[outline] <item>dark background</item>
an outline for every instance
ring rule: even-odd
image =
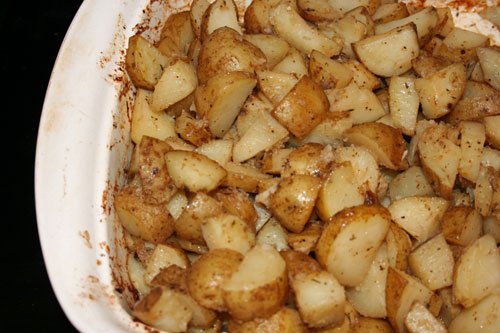
[[[3,116],[3,144],[7,151],[2,152],[3,178],[8,181],[2,183],[2,193],[4,212],[1,219],[2,231],[0,238],[2,267],[0,276],[2,296],[2,326],[15,331],[58,332],[77,332],[64,314],[55,297],[48,279],[41,252],[37,230],[34,197],[34,164],[37,132],[46,89],[57,54],[67,30],[82,1],[74,0],[48,0],[36,1],[0,0],[0,20],[2,36],[0,50],[2,89],[1,115]]]

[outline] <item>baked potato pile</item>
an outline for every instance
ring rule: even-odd
[[[137,302],[130,311],[137,319],[160,330],[175,332],[447,332],[498,332],[500,325],[500,128],[500,51],[484,36],[454,27],[449,9],[419,9],[393,1],[365,0],[254,0],[240,18],[234,0],[193,0],[189,11],[174,14],[167,18],[157,42],[138,34],[129,38],[125,68],[136,90],[131,125],[131,137],[134,147],[126,184],[114,196],[115,211],[126,232],[129,278],[137,292]]]

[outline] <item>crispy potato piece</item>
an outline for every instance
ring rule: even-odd
[[[187,283],[190,294],[196,302],[209,309],[220,311],[227,310],[223,298],[223,287],[237,269],[243,258],[242,254],[234,250],[222,249],[214,249],[207,253],[200,256],[198,260],[192,264],[188,270],[187,277]]]
[[[307,76],[303,76],[291,90],[272,111],[272,115],[285,127],[294,135],[299,138],[305,137],[315,127],[322,121],[326,113],[329,109],[329,103],[328,99],[320,86],[313,81]]]
[[[480,301],[480,302],[473,306],[460,312],[450,324],[447,330],[451,333],[475,332],[495,333],[500,325],[500,316],[498,316],[498,310],[500,306],[500,294],[491,294]]]
[[[356,206],[364,203],[364,193],[358,189],[358,187],[352,185],[357,184],[356,177],[353,167],[350,162],[345,162],[341,164],[334,166],[332,170],[324,182],[322,187],[319,193],[316,208],[318,214],[321,219],[326,222],[333,216],[345,208]]]
[[[194,67],[186,61],[182,60],[178,60],[170,66],[166,66],[160,78],[154,87],[151,104],[151,109],[155,112],[161,112],[164,110],[168,111],[173,106],[187,98],[193,93],[197,86],[197,79]]]
[[[418,277],[422,283],[432,290],[436,290],[446,287],[451,286],[453,281],[453,275],[454,261],[452,252],[443,235],[440,233],[421,245],[411,253],[408,257],[409,266],[416,277]]]
[[[198,147],[207,142],[210,141],[212,135],[208,127],[208,121],[205,119],[198,119],[194,116],[186,111],[182,111],[180,115],[175,119],[175,128],[180,137],[186,141]]]
[[[281,251],[289,249],[288,242],[288,233],[280,223],[274,218],[270,218],[259,231],[256,238],[256,244],[267,244],[272,246],[276,248],[276,250]]]
[[[408,24],[388,31],[384,33],[366,38],[353,44],[353,48],[359,60],[371,71],[377,75],[388,77],[401,74],[410,69],[412,60],[418,56],[419,52],[419,48],[416,30],[414,24]],[[387,57],[386,54],[394,54],[390,57]],[[394,50],[401,50],[395,54]]]
[[[120,222],[127,231],[132,235],[136,236],[153,243],[160,243],[169,237],[174,231],[174,223],[173,219],[165,206],[146,202],[140,191],[140,189],[132,185],[128,185],[121,189],[114,197],[114,206]]]
[[[316,50],[313,50],[310,55],[309,64],[309,72],[312,79],[316,82],[321,85],[323,89],[342,88],[347,86],[351,81],[353,77],[352,71],[345,65],[328,57],[322,53]]]
[[[485,235],[475,241],[469,246],[466,249],[459,259],[456,265],[453,278],[453,295],[457,302],[468,308],[476,304],[483,298],[489,295],[500,291],[500,254],[494,238],[490,235]]]
[[[216,200],[221,203],[225,210],[231,214],[235,215],[239,217],[247,223],[252,230],[255,230],[255,225],[258,217],[256,210],[250,197],[247,193],[240,189],[232,187],[223,187],[225,188],[220,188],[212,195]]]
[[[367,317],[360,317],[352,326],[352,332],[355,333],[392,333],[394,332],[392,328],[388,322],[384,320]]]
[[[365,123],[356,125],[346,131],[345,134],[348,142],[362,146],[369,150],[376,159],[379,164],[393,170],[397,170],[403,168],[403,156],[405,148],[405,142],[401,130],[389,126],[381,123]]]
[[[301,233],[288,233],[288,243],[291,248],[296,251],[302,252],[308,254],[313,250],[316,243],[320,236],[322,231],[322,227],[318,222],[312,222],[307,224]]]
[[[385,115],[386,113],[382,105],[377,97],[370,89],[364,88],[359,88],[355,81],[350,83],[350,84],[343,88],[330,89],[325,91],[330,104],[330,112],[348,112],[349,116],[353,124],[357,124],[375,121]]]
[[[414,302],[420,302],[426,305],[431,297],[432,293],[429,289],[415,278],[399,270],[390,267],[388,271],[386,293],[387,317],[391,325],[397,333],[402,333],[406,332],[404,325],[404,321]]]
[[[251,75],[245,72],[233,71],[232,72],[215,75],[195,91],[195,103],[197,111],[199,115],[208,119],[208,125],[213,135],[217,137],[223,137],[228,131],[237,117],[243,104],[254,88],[257,82]]]
[[[143,136],[147,136],[163,140],[169,137],[176,136],[175,127],[175,121],[172,116],[166,113],[156,113],[151,110],[150,103],[153,94],[147,90],[139,88],[136,94],[132,113],[131,128],[131,139],[135,144],[139,144]]]
[[[265,34],[247,34],[242,37],[246,40],[258,47],[263,52],[266,57],[268,67],[272,68],[285,58],[290,48],[287,42],[278,36]]]
[[[404,322],[407,329],[409,333],[446,333],[447,331],[441,322],[420,302],[415,302],[412,306],[406,317]]]
[[[236,4],[233,0],[214,0],[205,11],[201,21],[200,32],[200,36],[202,41],[206,39],[210,34],[219,28],[224,27],[230,28],[241,34],[243,32],[238,20],[238,12]]]
[[[417,196],[433,196],[434,192],[423,171],[421,167],[413,166],[400,173],[390,182],[389,187],[389,194],[392,202],[406,197]]]
[[[204,239],[209,249],[210,250],[222,248],[226,248],[245,254],[255,245],[255,233],[247,223],[237,216],[227,213],[223,213],[209,218],[203,222],[201,228]]]
[[[268,318],[262,319],[254,319],[254,320],[241,323],[235,320],[230,320],[228,326],[228,332],[233,333],[270,333],[274,332],[287,333],[306,333],[308,331],[301,318],[297,310],[286,307],[284,307]]]
[[[389,264],[387,253],[387,247],[384,242],[379,248],[373,260],[366,276],[360,284],[355,287],[346,289],[346,294],[347,298],[352,305],[361,315],[373,318],[385,318],[387,314],[386,309],[385,291],[387,275]]]
[[[276,191],[270,196],[270,208],[273,214],[281,224],[287,229],[293,232],[297,233],[301,232],[312,214],[321,185],[321,180],[317,177],[306,175],[292,175],[281,180]]]
[[[354,15],[350,15],[346,14],[343,18],[336,20],[332,23],[330,23],[324,28],[328,29],[327,31],[323,30],[322,31],[331,38],[343,41],[342,53],[353,59],[357,58],[354,51],[353,52],[352,44],[361,40],[369,35],[369,29],[367,20],[361,21]],[[371,20],[370,23],[374,23]]]
[[[391,223],[386,237],[387,251],[389,265],[394,268],[404,271],[408,268],[408,255],[410,254],[413,245],[410,236],[400,227],[396,223]]]
[[[446,129],[445,125],[439,125],[426,128],[421,135],[417,143],[418,153],[424,173],[430,182],[436,193],[447,199],[451,199],[452,192],[458,172],[458,168],[461,155],[461,149],[451,140],[446,137]]]
[[[172,265],[178,266],[183,269],[187,268],[189,265],[189,261],[184,251],[181,249],[175,246],[167,244],[158,244],[153,251],[148,260],[146,264],[144,275],[144,279],[147,284],[152,285],[152,280],[159,274],[161,270],[167,268]]]
[[[392,202],[388,209],[390,211],[393,221],[396,223],[412,236],[420,243],[424,242],[435,235],[439,232],[439,223],[443,216],[449,205],[448,201],[440,197],[408,197]]]
[[[286,263],[275,248],[269,245],[264,244],[253,247],[245,256],[237,269],[223,286],[224,294],[224,299],[229,312],[234,319],[247,321],[260,317],[268,317],[277,312],[284,305],[288,292],[288,282],[286,268]]]
[[[464,90],[467,79],[465,65],[458,63],[445,67],[434,74],[426,78],[419,78],[415,80],[415,87],[418,93],[422,107],[422,111],[425,117],[429,119],[434,119],[439,118],[449,113],[458,102]]]
[[[458,171],[461,176],[468,180],[475,182],[479,174],[480,164],[483,148],[486,138],[485,126],[483,124],[475,122],[466,121],[460,123],[459,129],[460,128],[461,140],[460,144],[461,148],[461,158],[459,164]]]
[[[203,42],[198,59],[197,75],[200,82],[204,83],[217,74],[233,71],[242,71],[252,73],[257,70],[266,68],[266,58],[264,54],[258,47],[247,41],[236,31],[228,27],[222,27],[217,29]]]
[[[187,55],[189,47],[195,36],[192,28],[190,11],[182,11],[169,16],[164,24],[160,33],[160,40],[157,46],[158,50],[160,51],[170,58],[183,57]]]
[[[220,185],[227,173],[219,164],[203,155],[193,152],[178,150],[171,150],[165,154],[165,158],[169,174],[178,188],[185,187],[192,192],[203,191],[209,191],[214,189]]]
[[[500,61],[500,52],[493,48],[478,48],[477,53],[479,60],[483,73],[486,82],[487,82],[496,89],[500,90],[500,73],[499,75],[500,67],[499,63]]]
[[[339,54],[342,49],[342,45],[335,41],[327,37],[306,22],[299,14],[296,10],[285,1],[272,8],[269,12],[269,19],[276,34],[281,37],[294,47],[306,54],[310,54],[311,51],[315,49],[330,57]]]
[[[240,188],[246,192],[253,193],[258,192],[259,186],[261,182],[268,180],[272,177],[271,176],[263,173],[258,169],[254,167],[248,165],[230,162],[228,162],[224,167],[227,172],[227,176],[224,181],[223,185],[236,187]]]
[[[353,287],[359,285],[363,280],[368,272],[378,249],[382,243],[386,236],[389,226],[391,220],[389,211],[384,207],[376,205],[371,206],[363,205],[345,209],[331,218],[329,222],[324,228],[321,236],[316,245],[315,251],[318,262],[336,277],[342,285]],[[370,234],[369,238],[363,235]]]
[[[266,152],[265,151],[262,161],[261,171],[270,174],[281,175],[288,161],[288,157],[294,149],[292,148],[275,148]]]
[[[415,134],[418,112],[420,103],[418,94],[415,85],[415,79],[408,77],[396,77],[391,78],[389,86],[389,99],[390,115],[395,127],[400,128],[404,134],[411,136]]]
[[[269,19],[269,13],[272,8],[281,2],[281,0],[253,0],[249,5],[245,12],[244,17],[244,24],[245,32],[251,34],[263,33],[264,34],[272,34],[272,26]],[[295,2],[291,2],[291,4],[295,4]]]
[[[482,223],[481,222],[481,215],[472,207],[466,206],[449,207],[441,221],[441,229],[445,238],[448,243],[457,245],[466,246],[470,244],[477,239],[478,239],[481,234]]]
[[[127,52],[125,58],[125,68],[127,73],[130,77],[135,87],[152,90],[160,78],[163,72],[163,70],[170,62],[169,58],[162,54],[153,44],[149,42],[139,34],[131,36],[128,40]]]

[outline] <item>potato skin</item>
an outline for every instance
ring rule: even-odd
[[[236,251],[229,249],[214,249],[207,253],[200,256],[198,260],[194,262],[188,270],[187,277],[187,283],[190,294],[199,304],[207,308],[219,311],[226,311],[223,295],[222,286],[237,268],[244,256]]]
[[[230,333],[272,333],[276,332],[285,333],[304,333],[309,332],[302,321],[298,312],[292,308],[283,307],[283,308],[270,317],[265,319],[257,319],[250,321],[240,323],[234,320],[229,320],[228,331]]]
[[[227,27],[221,27],[212,32],[204,42],[200,51],[197,70],[199,82],[205,82],[210,78],[220,73],[235,71],[242,71],[252,73],[258,69],[265,69],[267,60],[263,52],[258,48],[244,39],[239,33],[232,29]]]

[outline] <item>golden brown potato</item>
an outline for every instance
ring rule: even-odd
[[[256,244],[266,244],[270,245],[274,247],[279,251],[287,250],[291,247],[288,246],[288,233],[280,223],[274,218],[270,218],[262,227],[257,234],[256,239]]]
[[[301,233],[288,233],[288,243],[291,248],[296,251],[302,252],[308,254],[313,250],[315,245],[321,234],[322,230],[322,226],[317,222],[312,222],[307,224]]]
[[[201,27],[202,21],[204,14],[210,5],[210,2],[207,0],[193,0],[191,3],[190,9],[189,11],[192,30],[198,40],[201,36]]]
[[[189,47],[195,36],[192,28],[190,11],[182,11],[169,16],[164,24],[160,33],[160,40],[157,46],[159,51],[160,51],[170,58],[183,57],[187,55]]]
[[[497,331],[500,324],[500,316],[498,316],[498,309],[500,305],[500,294],[491,294],[480,301],[480,302],[473,306],[460,312],[450,324],[447,330],[451,333],[474,332],[478,332],[493,333]]]
[[[140,35],[135,35],[129,38],[125,60],[125,68],[127,73],[130,77],[135,87],[152,90],[160,78],[163,72],[163,69],[169,64],[170,60],[158,50],[155,46]]]
[[[250,197],[247,193],[242,190],[238,188],[230,187],[223,187],[225,188],[220,188],[212,195],[218,202],[222,204],[223,208],[228,212],[239,217],[246,222],[251,229],[255,231],[255,227],[258,216],[256,210]]]
[[[467,206],[457,206],[455,207],[450,207],[443,216],[441,222],[441,229],[445,238],[448,243],[463,246],[467,246],[480,237],[482,228],[482,219],[480,215],[473,207]]]
[[[331,5],[328,1],[308,0],[297,0],[297,9],[299,14],[306,20],[311,22],[332,21],[341,18],[342,14]]]
[[[318,262],[330,272],[345,286],[356,286],[363,281],[370,268],[373,259],[376,253],[386,236],[389,226],[391,220],[389,211],[384,207],[376,205],[371,206],[361,205],[345,209],[334,216],[324,228],[321,236],[316,245],[315,251]],[[366,237],[367,230],[369,230],[370,237]]]
[[[203,83],[217,74],[233,71],[241,71],[253,74],[255,70],[265,69],[266,65],[266,58],[264,54],[258,47],[247,41],[236,31],[228,27],[222,27],[217,29],[211,34],[207,38],[203,43],[199,54],[197,72],[199,81]]]
[[[198,147],[207,142],[210,141],[212,135],[208,127],[208,121],[205,119],[196,119],[196,117],[186,111],[182,111],[180,115],[176,117],[175,122],[175,129],[181,138],[190,143]]]
[[[277,64],[287,55],[290,47],[289,47],[288,43],[281,38],[274,35],[264,34],[246,34],[242,37],[246,40],[258,47],[265,55],[267,60],[267,64],[269,68],[273,68]]]
[[[406,197],[417,196],[433,196],[434,192],[431,185],[427,179],[421,167],[413,166],[395,176],[389,185],[389,194],[392,201],[395,201]]]
[[[137,236],[147,241],[154,243],[160,243],[169,237],[174,231],[174,223],[173,219],[165,206],[146,202],[139,188],[130,185],[121,189],[114,197],[114,206],[120,222],[127,231],[132,235]]]
[[[219,28],[224,27],[230,28],[242,35],[242,29],[238,21],[238,10],[234,0],[215,0],[206,9],[202,18],[200,29],[200,39],[203,41],[213,32]]]
[[[269,20],[269,12],[271,8],[278,4],[282,0],[253,0],[249,5],[245,12],[244,19],[244,24],[245,32],[251,34],[255,34],[259,33],[268,34],[272,33],[272,28],[271,24]]]
[[[308,221],[313,211],[321,184],[320,179],[316,177],[307,175],[294,175],[281,180],[276,191],[271,195],[270,202],[270,209],[273,214],[284,227],[289,230],[296,233],[301,232]]]
[[[308,143],[296,148],[288,154],[286,163],[282,173],[282,177],[287,177],[295,175],[307,175],[322,178],[330,171],[330,169],[333,157],[329,148],[317,143]]]
[[[228,333],[271,333],[275,332],[290,333],[304,333],[308,332],[297,310],[288,307],[284,307],[268,318],[260,318],[241,323],[235,320],[230,320],[228,326]]]
[[[284,305],[288,292],[288,282],[285,262],[278,252],[274,247],[264,244],[253,247],[245,256],[237,269],[223,287],[224,293],[224,299],[229,312],[233,318],[238,320],[247,321],[260,317],[269,317],[278,311]]]
[[[304,54],[294,47],[290,47],[287,55],[277,64],[273,67],[273,71],[284,73],[294,74],[301,78],[304,75],[308,75],[308,70],[306,60]]]
[[[211,217],[204,221],[203,222],[201,228],[204,239],[209,249],[210,250],[222,248],[226,248],[234,250],[243,254],[247,253],[256,243],[255,233],[247,223],[238,217],[238,216],[226,213],[222,213]]]
[[[162,269],[165,269],[172,265],[174,265],[182,269],[186,269],[189,265],[189,261],[184,251],[176,246],[168,244],[158,244],[153,251],[149,257],[145,267],[144,279],[147,284],[152,285],[152,280],[160,273]]]
[[[230,161],[232,156],[233,145],[233,140],[229,139],[215,139],[207,142],[196,148],[195,151],[196,152],[206,156],[210,159],[215,161],[222,166],[226,165]]]
[[[261,182],[265,181],[271,178],[270,175],[264,174],[258,169],[254,167],[248,165],[230,162],[228,162],[224,167],[227,172],[227,176],[223,184],[227,186],[232,186],[240,188],[245,191],[251,193],[257,193]]]
[[[405,148],[405,142],[402,133],[402,131],[381,123],[366,123],[356,125],[349,129],[345,132],[348,142],[362,146],[369,150],[377,160],[379,164],[393,170],[397,170],[403,168],[403,155]]]
[[[391,78],[389,86],[389,97],[390,115],[395,127],[400,128],[405,135],[414,135],[416,129],[417,117],[420,103],[418,94],[415,85],[415,81],[413,78],[396,76]]]
[[[410,254],[413,245],[410,236],[401,228],[397,224],[391,223],[387,234],[386,239],[388,259],[389,265],[394,268],[405,271],[408,266],[408,255]]]
[[[351,81],[353,77],[352,71],[348,67],[341,63],[328,57],[322,53],[316,50],[313,50],[310,55],[309,64],[309,72],[312,79],[319,84],[320,84],[323,89],[342,88],[348,85]]]
[[[384,320],[367,317],[360,317],[352,326],[352,332],[355,333],[393,333],[394,331],[388,322]]]
[[[187,277],[187,283],[190,295],[201,305],[209,309],[220,311],[224,311],[226,308],[223,297],[223,287],[236,270],[244,257],[238,252],[230,249],[214,249],[203,255],[195,262],[191,266],[188,270]]]

